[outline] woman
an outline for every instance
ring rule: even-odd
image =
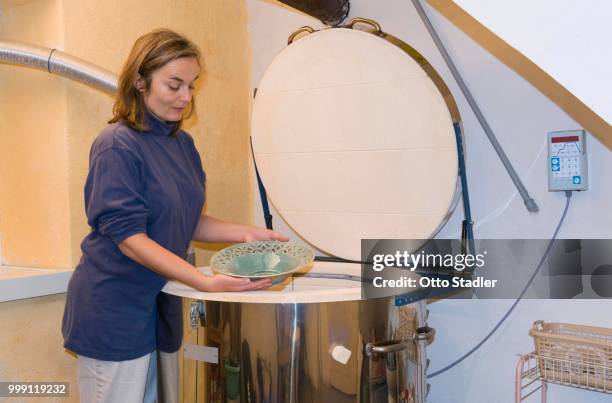
[[[206,242],[248,242],[258,240],[288,240],[284,236],[269,230],[227,222],[201,214],[205,191],[205,177],[200,158],[190,135],[181,130],[181,123],[194,109],[193,89],[200,72],[200,53],[196,46],[185,38],[169,30],[156,30],[141,37],[136,41],[121,72],[113,118],[92,145],[89,171],[85,187],[85,205],[88,222],[92,229],[82,243],[83,255],[69,283],[62,328],[66,348],[79,355],[78,376],[81,402],[142,402],[152,352],[172,353],[178,350],[182,339],[181,300],[159,292],[168,279],[175,279],[202,291],[240,291],[260,289],[271,285],[270,280],[252,281],[220,275],[206,276],[184,260],[190,240]]]

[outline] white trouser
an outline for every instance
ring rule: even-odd
[[[136,359],[116,362],[99,360],[78,355],[78,381],[80,401],[84,403],[154,403],[158,401],[158,388],[159,386],[159,402],[174,403],[178,401],[178,353],[159,353],[159,363],[156,351]],[[160,383],[158,382],[157,367],[161,367]]]

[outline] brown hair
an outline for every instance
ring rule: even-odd
[[[108,123],[122,122],[134,129],[140,131],[146,131],[150,129],[146,122],[146,107],[142,92],[136,88],[135,83],[139,76],[144,80],[146,89],[150,89],[152,73],[172,61],[180,58],[191,57],[200,62],[200,52],[197,46],[183,36],[173,31],[166,29],[158,29],[141,36],[135,42],[119,76],[118,87],[115,103],[113,107],[113,116]],[[195,100],[193,96],[184,117],[189,117],[194,112]],[[170,135],[176,135],[179,131],[183,121],[183,117],[175,126]]]

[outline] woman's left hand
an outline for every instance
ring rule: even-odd
[[[243,238],[243,242],[268,241],[276,240],[285,242],[289,240],[289,238],[281,234],[271,230],[257,227],[253,227],[245,233]]]

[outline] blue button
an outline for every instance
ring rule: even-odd
[[[552,159],[551,157],[551,164],[556,165],[558,165],[560,161],[561,160],[557,157],[553,157]]]
[[[553,165],[552,167],[552,171],[560,171],[560,166],[558,165]]]
[[[573,176],[573,184],[581,184],[581,176]]]

